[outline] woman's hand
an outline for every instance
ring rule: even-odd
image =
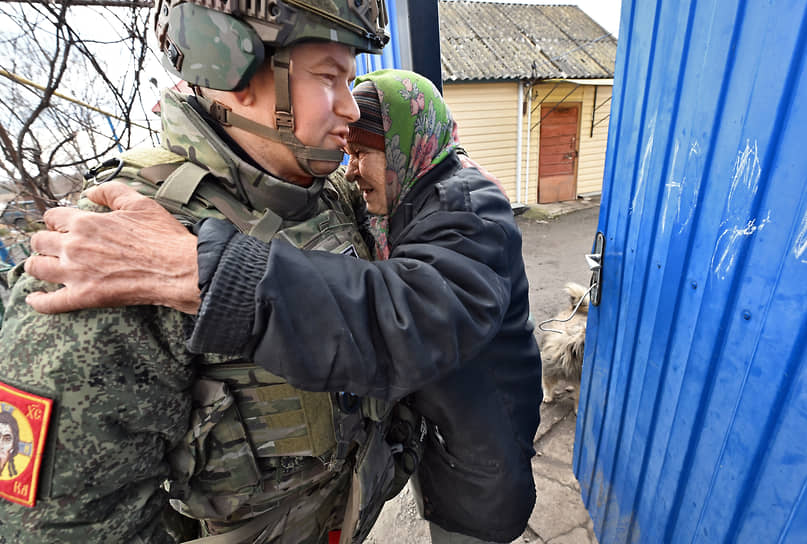
[[[109,182],[90,189],[85,194],[90,200],[113,210],[108,213],[97,213],[71,208],[54,208],[47,211],[44,218],[48,230],[35,233],[30,242],[34,253],[25,263],[25,271],[42,280],[65,285],[56,291],[31,293],[26,300],[36,310],[43,313],[56,313],[88,308],[149,304],[168,306],[186,313],[195,314],[200,304],[198,284],[196,237],[157,203],[120,182]]]

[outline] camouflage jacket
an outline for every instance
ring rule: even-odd
[[[13,286],[0,338],[0,386],[54,402],[47,440],[30,439],[15,460],[41,459],[35,506],[28,507],[5,500],[0,476],[0,543],[173,542],[181,532],[181,518],[166,507],[170,495],[176,508],[193,517],[215,518],[206,531],[219,532],[262,514],[267,523],[263,542],[286,523],[286,536],[298,518],[311,526],[299,528],[299,541],[321,538],[322,531],[340,526],[349,476],[325,468],[333,438],[326,430],[308,437],[293,408],[308,404],[308,412],[331,409],[325,396],[305,397],[278,378],[245,361],[218,355],[191,354],[184,347],[189,317],[164,307],[139,306],[51,315],[36,314],[23,300],[29,292],[57,288],[28,276],[18,266],[9,277]],[[273,196],[274,230],[295,242],[295,228],[338,209],[342,220],[350,215],[345,186],[318,180],[308,189],[275,179],[237,157],[184,98],[170,91],[163,95],[163,148],[125,153],[114,175],[152,196],[189,224],[203,217],[223,217],[215,203],[231,202],[237,178],[261,185]],[[152,184],[154,166],[189,165],[204,175],[208,198],[162,191]],[[233,216],[246,228],[265,229],[266,215],[241,206]],[[258,414],[250,421],[249,402],[258,398],[278,407],[276,416]],[[0,389],[1,410],[25,415],[15,396]],[[302,494],[311,497],[295,518],[283,501],[299,505]],[[239,418],[240,426],[216,425],[227,418]],[[369,253],[355,237],[351,239],[363,258]],[[259,445],[244,438],[257,432],[263,441]],[[266,427],[278,428],[277,419],[285,421],[281,434]],[[257,475],[259,483],[242,484]],[[230,482],[240,477],[238,490]],[[175,168],[161,169],[170,176]],[[85,199],[79,206],[92,207]]]

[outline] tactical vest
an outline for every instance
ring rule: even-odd
[[[189,430],[181,444],[170,453],[173,477],[165,483],[173,507],[188,517],[203,520],[208,533],[231,533],[230,542],[253,542],[272,510],[284,501],[303,501],[319,486],[350,469],[351,477],[344,477],[344,496],[348,503],[340,542],[360,542],[368,534],[386,499],[399,492],[421,457],[416,448],[391,447],[387,440],[390,430],[401,427],[401,417],[393,423],[388,403],[345,393],[306,392],[295,388],[282,379],[251,362],[206,354],[192,390],[194,405]],[[300,248],[330,251],[367,259],[371,256],[356,225],[344,180],[332,175],[322,192],[320,212],[309,219],[292,224],[268,209],[262,213],[251,210],[215,181],[209,171],[169,151],[157,148],[131,151],[92,170],[89,175],[123,181],[158,202],[188,225],[210,216],[231,221],[240,231],[267,242],[280,237]],[[404,472],[394,458],[400,459],[402,448],[409,452]],[[411,417],[412,436],[419,435],[420,420]]]

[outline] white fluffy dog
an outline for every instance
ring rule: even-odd
[[[579,400],[579,389],[582,370],[589,296],[585,287],[575,283],[567,283],[564,288],[569,295],[569,307],[548,321],[548,325],[542,328],[543,332],[540,341],[542,361],[542,384],[545,404],[554,402],[555,388],[559,381],[574,382],[575,414]],[[578,304],[580,302],[579,308],[570,319],[566,320]]]

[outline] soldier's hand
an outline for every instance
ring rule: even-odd
[[[26,272],[42,280],[65,286],[51,293],[31,293],[26,300],[35,310],[44,313],[58,313],[84,308],[107,307],[142,304],[165,305],[194,315],[200,305],[196,246],[197,238],[157,203],[121,183],[109,182],[91,189],[85,194],[89,199],[114,211],[107,213],[96,213],[70,208],[54,208],[47,211],[44,220],[49,230],[35,233],[30,242],[34,253],[25,263]]]

